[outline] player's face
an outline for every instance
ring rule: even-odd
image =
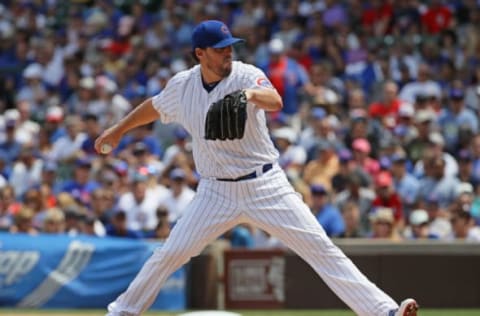
[[[203,65],[205,66],[212,72],[216,75],[221,78],[227,77],[231,73],[232,67],[232,63],[233,53],[232,46],[228,46],[223,48],[206,48],[204,56],[205,56]]]

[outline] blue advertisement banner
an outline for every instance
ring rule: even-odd
[[[156,247],[162,244],[122,238],[102,238],[86,236],[73,237],[54,235],[44,235],[32,236],[20,234],[0,233],[0,306],[14,306],[24,308],[104,308],[127,288],[129,284]],[[151,309],[182,310],[186,308],[186,273],[183,266],[167,280]]]

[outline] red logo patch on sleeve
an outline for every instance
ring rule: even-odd
[[[268,79],[264,77],[261,77],[256,79],[256,85],[261,87],[272,88],[273,90],[273,85],[271,83]]]

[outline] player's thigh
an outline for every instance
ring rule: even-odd
[[[307,252],[316,249],[324,251],[331,246],[331,242],[323,229],[309,208],[303,201],[298,193],[293,192],[278,197],[270,203],[256,206],[256,209],[249,212],[249,220],[256,226],[266,231],[273,236],[277,238],[288,247],[297,252]]]
[[[205,196],[201,194],[197,194],[187,208],[185,212],[174,226],[164,246],[168,249],[181,249],[189,251],[189,256],[196,255],[208,244],[239,223],[240,216],[239,212],[234,210],[229,204],[221,200],[212,200],[209,196]]]

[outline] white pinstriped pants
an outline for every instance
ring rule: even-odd
[[[305,260],[337,295],[359,316],[386,316],[390,310],[398,308],[398,304],[363,275],[356,267],[328,237],[308,207],[303,202],[299,194],[294,191],[280,167],[275,165],[273,169],[258,178],[236,182],[228,182],[206,179],[201,180],[195,196],[188,209],[177,223],[163,247],[156,250],[124,293],[108,306],[108,316],[124,316],[139,315],[150,307],[166,279],[175,271],[192,257],[198,255],[208,244],[239,223],[248,222],[266,231],[281,241]]]

